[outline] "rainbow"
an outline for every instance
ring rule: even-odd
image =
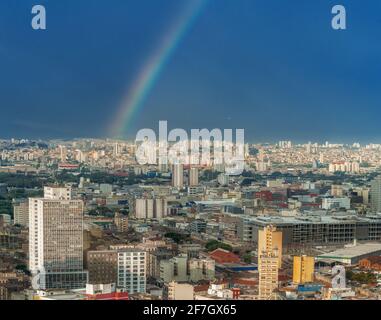
[[[159,78],[167,63],[179,45],[202,11],[203,8],[206,4],[207,0],[192,0],[190,5],[186,8],[183,14],[178,18],[164,37],[159,48],[154,53],[147,62],[144,67],[138,75],[132,86],[130,87],[126,96],[123,100],[110,129],[112,137],[118,138],[122,138],[124,134],[129,127],[131,123],[143,106],[144,102]]]

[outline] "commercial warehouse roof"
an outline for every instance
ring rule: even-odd
[[[277,225],[284,225],[307,224],[355,224],[363,222],[368,223],[381,223],[381,214],[374,215],[362,216],[351,215],[337,214],[332,215],[309,215],[287,216],[281,216],[277,215],[271,216],[251,216],[245,215],[241,216],[242,219],[253,222],[259,224],[266,225],[270,224]]]
[[[195,202],[198,206],[199,204],[207,206],[212,206],[216,205],[216,206],[220,205],[223,206],[227,206],[229,205],[234,206],[235,204],[236,203],[232,200],[230,199],[228,200],[213,200],[199,201],[195,201]]]
[[[376,252],[381,252],[381,244],[379,243],[368,243],[366,244],[362,244],[337,250],[332,252],[327,253],[317,256],[317,259],[352,259],[360,256],[369,255]]]

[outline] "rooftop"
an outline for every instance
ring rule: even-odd
[[[339,249],[335,251],[327,253],[317,256],[318,259],[336,259],[334,258],[343,259],[349,259],[364,255],[372,254],[372,253],[380,251],[381,253],[381,244],[379,243],[365,243],[367,244],[356,245],[356,246]]]
[[[233,263],[238,263],[240,262],[240,258],[232,252],[219,248],[209,253],[210,258],[220,263],[230,263],[235,262]]]
[[[359,222],[376,222],[381,223],[381,214],[377,214],[364,216],[359,216],[342,212],[343,213],[336,213],[332,215],[310,215],[288,216],[247,216],[249,215],[240,216],[245,220],[264,225],[272,224],[276,226],[277,225],[302,224],[338,224],[349,223],[355,224]],[[233,214],[229,215],[237,216]]]

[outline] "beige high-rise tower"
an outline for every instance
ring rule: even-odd
[[[281,268],[282,266],[282,232],[280,231],[276,231],[275,227],[268,226],[262,230],[259,230],[258,237],[258,255],[259,255],[261,251],[265,250],[266,251],[270,251],[276,249],[278,250],[278,260],[279,264],[278,267]]]
[[[264,227],[264,230],[259,230],[258,253],[259,286],[259,299],[264,300],[269,300],[274,298],[274,292],[278,287],[278,277],[280,264],[281,250],[281,246],[279,247],[279,240],[281,245],[282,238],[282,233],[276,231],[275,227],[271,226]]]
[[[184,184],[184,171],[183,164],[175,164],[173,165],[172,176],[172,186],[179,189],[183,188]]]
[[[189,171],[189,186],[197,186],[199,183],[199,175],[198,168],[196,167],[192,167]]]

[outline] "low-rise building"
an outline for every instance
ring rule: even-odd
[[[322,254],[316,257],[316,261],[333,261],[338,262],[349,265],[353,265],[358,264],[360,260],[373,256],[377,255],[381,255],[381,244],[377,243],[367,243],[340,249],[336,250],[328,253]]]
[[[191,284],[183,283],[179,283],[172,281],[167,286],[167,296],[168,300],[194,300],[194,288]]]
[[[369,256],[369,257],[362,259],[359,262],[359,267],[361,268],[368,269],[376,271],[381,271],[381,256]]]
[[[220,264],[233,263],[240,263],[240,259],[238,256],[231,252],[230,251],[219,248],[209,253],[209,257],[215,261],[215,262]]]

